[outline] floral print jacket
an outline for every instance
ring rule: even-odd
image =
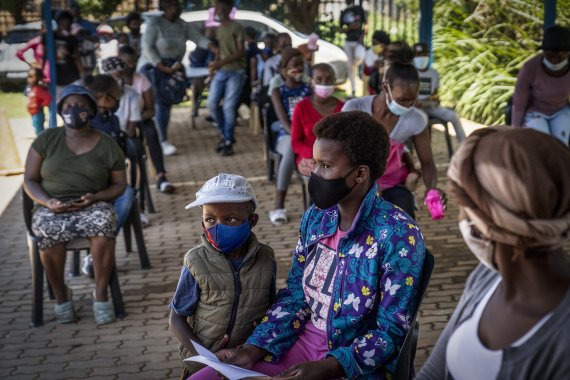
[[[381,198],[378,188],[375,184],[365,197],[352,230],[339,241],[337,272],[334,280],[331,305],[328,315],[326,332],[329,348],[328,356],[334,356],[342,366],[347,378],[372,379],[385,378],[386,374],[394,370],[399,349],[409,329],[418,304],[422,270],[426,250],[423,237],[417,225],[404,211]],[[305,258],[319,240],[334,235],[337,230],[339,217],[337,205],[324,211],[313,206],[305,212],[301,223],[299,240],[294,253],[286,288],[280,290],[274,303],[246,343],[260,347],[270,352],[264,359],[269,362],[276,361],[293,345],[304,326],[310,319],[311,310],[305,299],[302,284]]]

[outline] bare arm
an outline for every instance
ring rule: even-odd
[[[194,333],[187,321],[187,317],[179,315],[173,310],[171,310],[169,320],[169,326],[179,341],[188,351],[191,356],[198,355],[191,342],[192,340],[200,344],[203,344]],[[213,352],[216,352],[225,347],[225,346],[229,340],[229,335],[224,335],[221,341],[209,349]]]
[[[43,158],[32,148],[30,148],[26,159],[24,177],[24,188],[26,192],[35,203],[49,208],[48,202],[51,198],[41,185],[41,176],[40,172],[43,161]]]
[[[282,102],[281,96],[278,88],[274,88],[272,92],[271,97],[273,107],[280,122],[285,130],[290,133],[291,128],[288,116],[283,107]]]
[[[427,190],[437,187],[437,172],[431,148],[429,134],[429,129],[425,128],[423,132],[415,136],[413,140],[414,144],[421,166],[423,180]]]
[[[202,343],[196,336],[187,321],[187,317],[178,315],[174,310],[170,310],[169,326],[172,331],[179,341],[188,351],[192,356],[197,355],[197,353],[192,345],[191,340],[196,342],[202,344]]]

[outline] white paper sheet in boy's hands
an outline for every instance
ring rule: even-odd
[[[184,361],[192,361],[201,363],[206,365],[219,372],[229,379],[232,380],[237,380],[252,377],[267,376],[261,373],[241,368],[234,365],[223,363],[214,354],[204,347],[194,341],[190,341],[199,355],[185,359]]]

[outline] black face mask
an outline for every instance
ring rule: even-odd
[[[311,199],[318,208],[323,209],[327,209],[333,206],[346,197],[352,191],[356,184],[352,187],[348,187],[346,184],[346,178],[357,168],[353,168],[348,174],[343,177],[332,179],[326,179],[317,175],[312,172],[309,179],[308,188]]]
[[[91,113],[89,108],[81,106],[71,106],[62,112],[62,116],[64,123],[67,127],[75,129],[79,129],[87,126],[91,117]]]

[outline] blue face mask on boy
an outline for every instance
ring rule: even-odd
[[[205,235],[212,246],[217,249],[223,254],[227,254],[243,245],[249,237],[251,230],[251,224],[249,220],[247,220],[239,226],[230,226],[222,224],[216,224],[215,226],[208,228],[204,228]]]

